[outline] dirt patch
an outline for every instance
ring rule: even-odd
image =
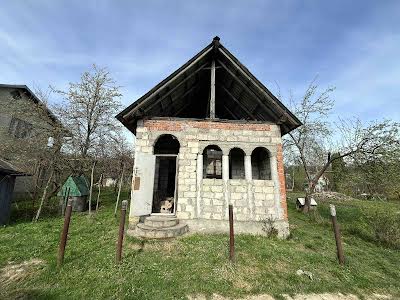
[[[0,270],[0,285],[6,286],[7,285],[14,282],[19,281],[27,277],[35,270],[40,266],[44,265],[44,261],[37,259],[34,259],[17,264],[13,262],[10,262]]]

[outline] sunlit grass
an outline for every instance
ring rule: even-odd
[[[46,216],[37,223],[20,221],[0,230],[0,268],[11,262],[18,263],[36,258],[44,262],[43,266],[32,268],[24,279],[4,285],[0,289],[0,298],[14,298],[24,295],[28,298],[111,299],[174,299],[199,294],[210,295],[214,293],[232,297],[264,293],[274,295],[318,292],[338,292],[359,294],[377,292],[400,296],[400,273],[399,269],[400,251],[386,248],[355,233],[348,229],[359,221],[359,209],[369,209],[369,203],[337,203],[338,219],[342,227],[346,264],[343,268],[337,264],[334,239],[327,212],[327,204],[320,204],[318,220],[294,211],[294,200],[289,200],[289,216],[292,234],[288,240],[268,239],[260,236],[240,235],[236,237],[236,263],[232,265],[228,260],[228,236],[223,234],[217,235],[191,235],[168,241],[143,241],[126,236],[123,252],[123,263],[115,265],[115,255],[118,226],[118,221],[113,214],[113,203],[115,196],[112,192],[104,193],[103,205],[98,213],[90,217],[85,213],[73,213],[64,264],[60,270],[56,268],[56,259],[60,232],[63,220],[58,216]],[[295,274],[298,269],[312,272],[314,280]],[[393,209],[400,209],[400,205],[391,203]]]

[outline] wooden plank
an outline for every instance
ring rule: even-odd
[[[211,66],[211,77],[210,96],[210,117],[211,119],[215,119],[215,76],[215,61],[213,58]]]
[[[239,119],[236,114],[234,114],[225,104],[224,107],[228,112],[230,114],[236,119],[239,120]]]
[[[245,111],[251,118],[256,119],[257,119],[241,102],[233,95],[229,92],[229,91],[225,86],[221,84],[222,87],[225,92],[231,97],[233,101]]]
[[[185,78],[178,84],[164,95],[155,101],[148,107],[145,108],[145,110],[149,110],[153,108],[156,105],[167,97],[171,95],[171,94],[188,80],[194,76],[200,71],[207,65],[210,63],[208,62],[207,62],[203,64],[197,69],[192,73]],[[137,105],[139,106],[135,108],[137,109],[143,105]],[[130,114],[126,115],[129,116],[129,115]],[[126,117],[125,115],[124,118]]]
[[[270,118],[271,117],[272,119],[276,119],[279,117],[261,100],[260,99],[249,87],[230,70],[229,69],[224,63],[219,60],[218,61],[225,70],[241,85],[241,87],[251,94],[255,99],[267,112]]]
[[[195,90],[198,86],[198,84],[195,84],[195,85],[182,95],[180,98],[184,98],[189,94]],[[189,101],[187,104],[186,104],[173,115],[174,117],[176,116],[191,104]]]

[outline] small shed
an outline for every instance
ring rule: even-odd
[[[83,175],[79,176],[69,176],[58,193],[57,196],[61,197],[60,202],[61,207],[65,198],[68,194],[69,199],[73,199],[73,206],[72,204],[73,211],[77,211],[81,212],[87,210],[87,198],[89,194],[89,190],[88,183],[87,179]],[[69,188],[69,193],[67,192]]]
[[[15,180],[17,176],[23,176],[28,174],[18,170],[10,163],[0,158],[0,225],[4,225],[8,223],[11,211],[11,206],[13,193],[15,184]]]
[[[298,210],[302,210],[305,204],[305,198],[297,198],[296,203],[296,209]],[[315,209],[317,207],[317,203],[314,198],[311,198],[310,209],[311,210]]]

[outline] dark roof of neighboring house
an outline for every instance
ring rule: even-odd
[[[210,73],[211,61],[215,60],[216,70],[216,114],[219,119],[241,120],[265,122],[272,122],[281,126],[282,136],[303,124],[233,55],[219,42],[219,38],[215,37],[212,42],[182,66],[148,92],[117,115],[116,118],[120,121],[131,131],[135,134],[138,119],[146,117],[206,118],[211,79]]]
[[[20,176],[27,175],[26,173],[20,170],[9,162],[5,160],[0,158],[0,174],[11,175],[16,176]]]
[[[51,120],[59,124],[61,124],[60,122],[53,113],[49,110],[47,106],[45,106],[43,102],[30,90],[28,86],[24,85],[6,84],[0,84],[0,88],[5,88],[20,89],[24,90],[25,93],[28,97],[31,100],[36,104],[42,104],[44,105],[47,112],[47,113]]]

